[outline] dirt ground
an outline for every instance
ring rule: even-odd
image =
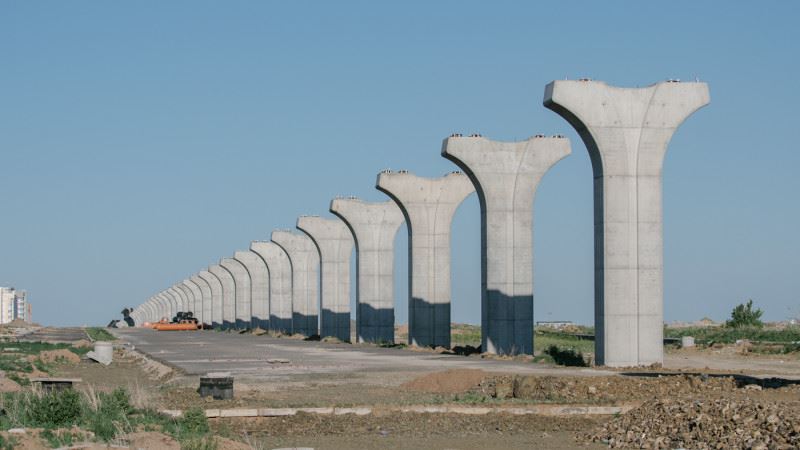
[[[233,448],[233,440],[246,448],[312,447],[316,449],[387,448],[511,449],[632,448],[711,448],[702,442],[725,442],[724,448],[800,448],[800,399],[800,382],[787,378],[759,378],[738,374],[750,366],[756,376],[771,373],[763,367],[781,366],[780,357],[707,353],[695,349],[671,354],[710,362],[718,358],[731,359],[737,368],[733,377],[708,368],[682,367],[686,373],[654,368],[589,376],[519,374],[471,369],[351,372],[347,373],[290,373],[266,379],[253,376],[236,376],[235,399],[222,401],[200,398],[196,391],[199,378],[130,351],[115,351],[115,361],[108,367],[89,361],[53,357],[56,376],[82,379],[79,389],[109,390],[121,386],[129,389],[136,405],[175,410],[198,406],[207,409],[401,405],[518,406],[539,404],[633,406],[634,410],[622,415],[556,417],[491,413],[482,415],[387,412],[378,407],[369,416],[298,414],[294,416],[249,418],[211,418],[211,426],[221,438],[233,439],[224,448]],[[148,435],[141,439],[170,439],[161,435]],[[164,441],[163,449],[175,445]]]

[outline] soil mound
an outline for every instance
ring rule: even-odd
[[[23,328],[40,327],[40,325],[31,322],[27,322],[21,319],[17,318],[1,326],[4,328]]]
[[[480,384],[483,379],[487,377],[487,373],[478,369],[453,369],[445,371],[433,373],[421,376],[400,386],[407,389],[423,392],[436,393],[456,393],[465,392]]]
[[[64,349],[57,350],[53,350],[45,351],[40,352],[39,357],[40,360],[45,363],[62,362],[66,362],[76,364],[80,362],[80,357],[71,351]]]
[[[17,392],[23,390],[19,384],[12,380],[4,377],[0,377],[0,393],[11,392]]]
[[[94,344],[91,342],[85,339],[79,339],[81,340],[72,341],[71,346],[75,348],[93,348]]]
[[[136,432],[125,435],[125,440],[129,443],[129,447],[136,449],[153,449],[176,450],[180,450],[181,447],[179,443],[171,437],[165,434],[157,432]]]

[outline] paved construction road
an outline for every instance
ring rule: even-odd
[[[184,332],[160,332],[147,329],[120,329],[112,331],[119,337],[129,342],[137,349],[164,363],[180,368],[189,375],[200,375],[209,372],[222,371],[255,377],[283,377],[294,374],[370,372],[427,372],[450,369],[481,369],[492,372],[505,372],[521,374],[574,375],[607,375],[613,372],[584,368],[569,368],[515,361],[483,359],[476,356],[468,357],[372,346],[328,343],[210,331]]]

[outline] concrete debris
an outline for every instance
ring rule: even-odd
[[[88,358],[107,366],[111,364],[112,360],[112,359],[104,355],[102,355],[94,351],[89,351],[86,355]]]
[[[749,399],[737,399],[693,400],[688,398],[677,400],[668,399],[648,402],[626,414],[610,421],[582,437],[595,442],[602,442],[612,448],[645,448],[656,449],[679,448],[706,449],[792,449],[800,447],[800,402],[780,403]]]

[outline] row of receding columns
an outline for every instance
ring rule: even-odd
[[[404,221],[409,232],[409,344],[423,346],[449,346],[451,309],[450,240],[453,215],[466,197],[476,191],[480,206],[481,232],[481,318],[483,351],[502,354],[533,353],[533,203],[538,185],[550,168],[570,153],[570,142],[562,136],[537,136],[521,142],[497,142],[476,135],[445,138],[440,154],[463,170],[430,180],[404,171],[378,173],[376,187],[391,199],[384,202],[368,202],[355,198],[334,198],[329,209],[334,217],[302,216],[296,223],[297,230],[275,230],[270,241],[255,241],[250,247],[151,297],[131,314],[135,321],[152,321],[188,310],[207,325],[234,328],[260,327],[282,332],[329,336],[350,341],[350,254],[356,249],[356,337],[359,342],[394,342],[394,238]],[[682,83],[672,80],[641,88],[620,88],[584,79],[551,82],[545,89],[544,104],[574,126],[590,153],[594,179],[596,362],[622,367],[660,363],[663,358],[663,252],[661,186],[661,169],[669,140],[685,118],[710,101],[706,83]]]

